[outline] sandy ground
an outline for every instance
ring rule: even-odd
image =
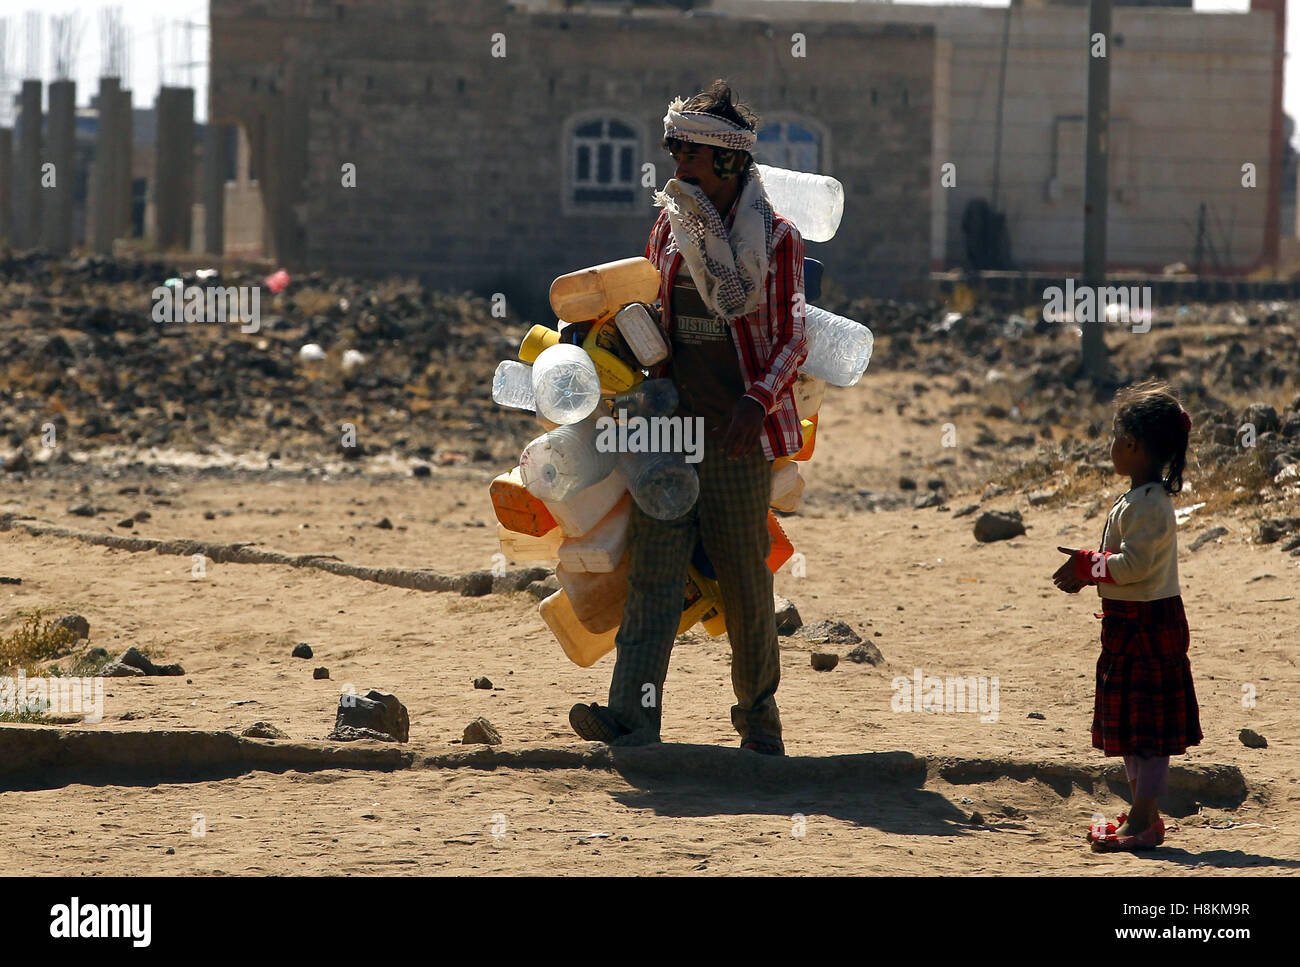
[[[1123,809],[1120,799],[1058,794],[1033,781],[771,793],[678,782],[637,783],[615,772],[416,770],[394,773],[256,773],[218,781],[0,792],[0,841],[14,874],[704,873],[1295,874],[1300,868],[1300,678],[1294,644],[1300,621],[1300,559],[1252,543],[1249,516],[1194,517],[1183,529],[1179,568],[1192,631],[1192,660],[1206,737],[1183,761],[1237,765],[1251,792],[1240,808],[1185,815],[1163,849],[1147,857],[1091,855],[1081,840],[1093,813]],[[796,602],[805,621],[840,618],[882,648],[886,666],[842,663],[825,674],[810,668],[808,642],[783,637],[780,701],[790,755],[821,756],[879,751],[1056,762],[1101,762],[1088,740],[1099,627],[1095,591],[1067,597],[1050,586],[1059,544],[1094,546],[1105,515],[1084,517],[1097,498],[1108,504],[1126,486],[1114,477],[1066,501],[1032,508],[1018,491],[983,502],[984,508],[1020,508],[1031,528],[1025,538],[982,546],[971,537],[973,517],[951,517],[1005,470],[963,465],[961,451],[941,447],[942,419],[895,412],[910,380],[880,377],[869,395],[862,386],[828,396],[804,511],[783,523],[806,562],[806,576],[778,573],[776,591]],[[412,749],[446,749],[475,715],[487,716],[510,744],[576,745],[566,720],[572,702],[605,699],[613,656],[585,670],[568,663],[526,593],[472,598],[391,588],[305,569],[208,563],[206,577],[193,578],[187,558],[121,551],[12,531],[0,534],[0,573],[24,579],[0,588],[1,631],[19,610],[41,607],[78,611],[92,624],[91,642],[117,652],[130,643],[185,666],[187,677],[109,681],[104,729],[240,729],[267,720],[297,739],[324,737],[344,684],[394,692],[410,710]],[[118,479],[39,479],[21,486],[0,480],[0,509],[71,527],[99,531],[143,508],[153,515],[131,534],[254,542],[274,551],[332,553],[347,561],[459,571],[488,567],[497,548],[486,488],[496,468],[457,467],[420,480],[359,474],[316,480],[261,474],[210,476],[127,473]],[[697,628],[676,647],[664,697],[664,742],[733,745],[728,643]],[[892,678],[922,674],[998,677],[1000,705],[995,723],[972,713],[892,712]],[[944,476],[952,493],[944,510],[853,511],[850,488],[894,488],[900,473]],[[1191,553],[1190,538],[1212,523],[1228,527],[1228,536]],[[1248,750],[1236,736],[1247,725],[1268,737],[1268,749]],[[114,509],[93,520],[66,513],[83,500]],[[971,829],[966,820],[977,809],[997,828]],[[289,657],[299,640],[312,644],[312,661]],[[204,816],[206,836],[191,836],[195,813]],[[491,692],[471,687],[480,674],[499,687]],[[330,681],[312,680],[317,664],[330,668]],[[1245,685],[1254,686],[1255,706],[1242,704]]]

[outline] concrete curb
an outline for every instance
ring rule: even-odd
[[[362,566],[348,563],[327,555],[291,555],[269,550],[259,550],[243,543],[218,543],[184,539],[170,540],[81,531],[70,528],[15,519],[12,514],[0,515],[0,531],[21,530],[37,537],[51,537],[77,540],[88,544],[132,552],[154,551],[159,554],[186,556],[200,554],[215,563],[279,565],[320,570],[333,574],[390,586],[421,591],[453,591],[475,595],[523,590],[529,581],[537,579],[541,570],[551,574],[550,568],[523,567],[507,568],[503,575],[495,576],[486,571],[475,571],[462,575],[444,574],[423,569]]]
[[[247,739],[233,733],[177,730],[116,732],[14,725],[0,727],[0,789],[52,788],[75,782],[126,784],[131,780],[177,778],[197,780],[258,770],[273,771],[445,769],[592,770],[616,772],[634,781],[688,782],[696,785],[772,791],[823,785],[843,794],[886,784],[917,788],[937,779],[956,786],[1005,780],[1043,782],[1066,799],[1077,789],[1091,794],[1104,790],[1128,792],[1121,765],[1028,762],[1002,758],[919,757],[902,751],[823,756],[766,757],[731,747],[669,744],[632,748],[612,748],[596,742],[563,747],[530,746],[508,749],[486,746],[425,753],[405,747],[374,742],[338,743]],[[1166,807],[1177,815],[1186,815],[1199,802],[1219,808],[1235,808],[1247,798],[1248,787],[1237,766],[1213,764],[1172,767]]]

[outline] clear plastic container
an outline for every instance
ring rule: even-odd
[[[596,447],[598,416],[594,413],[581,422],[558,427],[531,441],[521,455],[519,467],[521,478],[530,493],[543,501],[562,501],[606,478],[618,463],[618,455]]]
[[[615,647],[617,628],[601,633],[592,633],[586,629],[576,615],[572,603],[564,590],[560,589],[542,601],[539,606],[539,613],[558,641],[567,657],[581,667],[589,667]]]
[[[585,534],[599,523],[627,492],[625,477],[616,469],[603,480],[563,501],[546,502],[546,506],[567,537],[576,537]]]
[[[679,404],[679,396],[675,385],[671,379],[659,378],[640,382],[630,390],[611,397],[610,408],[614,416],[621,420],[621,411],[625,411],[628,418],[637,417],[649,418],[673,416]]]
[[[513,531],[498,523],[498,536],[501,551],[509,561],[517,563],[551,561],[558,560],[561,547],[566,537],[558,524],[541,536],[534,536]]]
[[[816,306],[808,305],[805,318],[805,328],[808,347],[807,358],[800,368],[803,372],[837,386],[845,387],[855,385],[869,364],[873,346],[873,336],[868,328],[852,320],[828,312]]]
[[[564,425],[576,423],[584,419],[594,411],[600,399],[601,387],[596,368],[590,356],[581,348],[563,343],[545,348],[537,357],[532,367],[532,382],[537,412],[553,422]]]
[[[499,363],[494,375],[492,389],[493,401],[500,405],[532,411],[536,410],[536,401],[533,389],[531,366],[512,360],[506,360]]]
[[[624,603],[627,597],[630,557],[625,555],[614,570],[602,572],[571,571],[562,564],[558,565],[555,572],[558,581],[568,597],[576,617],[588,632],[599,634],[618,628],[621,622]]]
[[[634,257],[605,263],[555,278],[550,288],[550,304],[557,317],[570,322],[582,322],[613,314],[633,302],[654,303],[658,297],[660,286],[660,274],[653,264],[645,257]]]
[[[808,241],[823,242],[833,238],[841,222],[844,204],[844,189],[839,181],[829,176],[774,167],[761,164],[757,166],[765,190],[775,212],[793,221],[803,238]]]
[[[619,455],[619,467],[628,484],[628,488],[639,508],[650,517],[660,520],[673,520],[688,512],[699,497],[699,480],[695,466],[685,461],[685,455],[680,453],[627,452]]]
[[[650,367],[666,359],[668,355],[668,348],[662,332],[645,305],[641,303],[634,303],[623,308],[615,315],[615,324],[639,362],[642,366]]]
[[[558,560],[571,572],[583,571],[598,573],[613,571],[622,559],[627,548],[627,539],[631,513],[631,495],[624,493],[615,505],[600,521],[597,525],[582,535],[564,538],[558,546]]]

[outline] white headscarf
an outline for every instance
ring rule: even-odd
[[[771,257],[774,213],[756,166],[751,163],[742,176],[743,181],[730,234],[724,229],[722,217],[701,188],[672,178],[654,197],[655,206],[667,210],[674,237],[704,303],[719,317],[729,320],[752,313],[765,294],[766,278]],[[756,141],[756,134],[725,119],[704,112],[682,111],[685,103],[679,96],[671,103],[664,119],[665,137],[751,153]]]

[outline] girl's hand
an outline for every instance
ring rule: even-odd
[[[1058,546],[1058,550],[1070,556],[1053,575],[1053,582],[1059,589],[1066,593],[1074,594],[1079,592],[1085,584],[1075,574],[1074,556],[1077,552],[1073,549]]]

